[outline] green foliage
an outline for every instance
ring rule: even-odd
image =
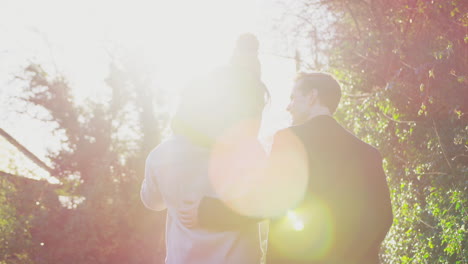
[[[138,193],[144,172],[144,164],[146,156],[159,140],[161,129],[159,125],[164,121],[164,116],[155,117],[153,92],[149,78],[130,74],[112,64],[107,82],[112,97],[105,103],[88,102],[84,105],[77,105],[71,94],[71,88],[62,76],[50,76],[38,65],[32,64],[25,69],[22,79],[26,82],[20,96],[25,102],[47,113],[46,122],[53,124],[57,133],[66,137],[59,152],[48,154],[55,172],[53,176],[59,179],[60,184],[53,185],[46,182],[17,177],[10,179],[11,183],[2,179],[0,190],[0,263],[68,263],[164,263],[164,245],[163,236],[165,215],[152,212],[143,207]]]
[[[9,202],[16,193],[15,187],[7,178],[2,178],[0,181],[0,234],[2,234],[0,237],[0,263],[31,263],[25,245],[30,245],[30,234],[28,229],[29,223],[29,216],[22,216],[18,214],[14,204]]]
[[[303,1],[304,5],[299,13],[301,18],[310,18],[311,8],[324,7],[337,18],[328,21],[331,25],[323,35],[331,31],[332,38],[323,36],[320,40],[324,48],[319,52],[330,61],[323,69],[332,72],[343,84],[344,94],[337,118],[360,137],[378,148],[382,152],[391,192],[395,219],[382,251],[382,256],[386,263],[468,263],[467,221],[468,139],[468,106],[466,102],[468,95],[468,46],[466,40],[466,33],[468,29],[468,2],[439,0],[391,1],[376,0],[370,1],[312,1]],[[312,68],[318,70],[320,65],[312,63]],[[302,26],[298,31],[311,29]],[[306,60],[303,67],[308,65]]]

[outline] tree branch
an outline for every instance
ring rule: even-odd
[[[0,176],[5,177],[25,177],[23,176],[17,175],[8,173],[3,171],[0,171]]]
[[[416,121],[408,120],[397,120],[387,115],[381,111],[379,113],[381,114],[387,119],[393,122],[400,123],[412,124],[416,124]]]
[[[441,149],[446,162],[448,165],[451,170],[452,168],[452,166],[447,156],[446,151],[442,143],[438,130],[435,120],[432,117],[433,128],[434,130],[438,140],[439,145]]]
[[[345,5],[345,6],[347,10],[350,14],[354,22],[355,26],[357,30],[359,39],[361,39],[362,33],[361,35],[361,30],[358,22],[355,16],[350,7],[348,1]]]
[[[47,171],[52,175],[54,174],[54,170],[48,166],[36,156],[26,148],[10,135],[5,131],[1,128],[0,129],[0,136],[2,136],[10,143],[15,147],[27,157],[36,164]]]
[[[27,177],[22,175],[13,174],[2,171],[0,171],[0,177],[6,178],[9,181],[17,185],[19,185],[18,184],[23,186],[26,184],[32,184],[40,187],[41,189],[40,188],[41,193],[45,191],[45,188],[50,189],[55,189],[60,188],[60,184],[51,183],[45,180],[40,179],[42,180]],[[40,196],[43,194],[39,195]]]

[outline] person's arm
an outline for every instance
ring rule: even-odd
[[[375,219],[376,222],[380,223],[379,228],[379,232],[381,236],[379,239],[383,240],[391,227],[393,223],[393,213],[392,209],[390,193],[388,185],[386,179],[385,173],[383,169],[382,158],[379,152],[377,150],[376,157],[376,162],[375,175],[374,179],[376,188],[374,190],[374,197],[378,204],[374,207],[376,208]]]
[[[357,224],[355,236],[347,243],[350,245],[356,245],[356,247],[350,246],[347,248],[353,252],[347,253],[350,257],[353,253],[355,256],[370,257],[377,257],[382,243],[386,236],[393,222],[393,215],[390,194],[382,164],[382,158],[379,152],[374,149],[371,155],[366,156],[368,167],[363,187],[354,189],[352,191],[363,190],[365,194],[361,199],[363,207],[361,210],[363,217],[355,218]],[[359,240],[359,244],[354,243]]]
[[[204,196],[199,203],[194,203],[191,201],[185,201],[181,209],[178,210],[179,218],[182,224],[188,228],[192,228],[197,226],[214,231],[226,231],[239,230],[245,227],[249,227],[265,219],[246,216],[238,213],[228,207],[220,199]]]
[[[166,207],[162,194],[159,189],[159,187],[154,173],[155,173],[151,165],[151,160],[149,156],[146,161],[145,168],[145,177],[142,183],[140,193],[140,197],[143,204],[149,209],[159,211],[164,210]]]
[[[209,197],[203,197],[198,207],[198,222],[201,227],[212,230],[222,231],[237,230],[243,227],[250,226],[265,219],[245,216],[238,213],[228,207],[220,200],[215,198]]]
[[[257,224],[266,218],[248,216],[232,209],[224,202],[216,197],[207,195],[202,198],[197,207],[198,209],[195,215],[198,225],[206,229],[220,231],[237,230]],[[230,158],[243,160],[242,165],[248,167],[250,172],[257,172],[248,174],[250,178],[248,182],[250,183],[245,186],[246,196],[238,199],[245,201],[255,199],[253,197],[261,196],[259,192],[259,186],[252,186],[251,183],[260,184],[260,180],[264,175],[260,172],[264,169],[266,158],[266,153],[258,140],[249,142],[250,148],[241,148],[241,151],[235,149],[235,155]],[[231,172],[235,172],[237,168],[235,164],[232,168],[226,168]],[[257,206],[259,210],[265,204],[257,200],[259,202]],[[246,132],[250,129],[257,132],[258,128],[246,127]],[[246,181],[240,178],[246,177],[240,174],[239,181]],[[242,168],[238,173],[247,173]],[[235,136],[233,140],[228,142],[238,142]],[[261,215],[261,212],[255,212],[255,215]],[[237,160],[230,161],[236,164]],[[248,125],[258,125],[254,123],[250,124]],[[245,138],[241,137],[241,140],[246,140]],[[241,142],[242,144],[249,141]]]
[[[294,189],[296,183],[301,186],[307,181],[300,181],[304,178],[306,180],[307,175],[303,174],[291,175],[289,170],[290,166],[303,168],[300,166],[296,166],[303,156],[298,154],[302,154],[302,146],[293,135],[289,129],[284,129],[276,133],[274,137],[270,155],[268,158],[264,172],[266,176],[257,183],[260,185],[255,188],[256,195],[251,201],[258,210],[258,215],[262,215],[264,218],[246,216],[238,213],[230,208],[220,200],[212,197],[205,197],[200,201],[197,212],[190,217],[197,219],[199,225],[207,229],[224,230],[230,230],[238,228],[242,226],[260,222],[268,217],[281,215],[287,211],[294,200],[289,200],[283,196],[277,196],[276,194],[281,193],[283,187]],[[303,171],[295,169],[294,172]],[[284,176],[288,175],[287,180]],[[293,185],[289,185],[292,181]]]
[[[220,231],[238,229],[243,226],[259,222],[271,217],[276,217],[284,214],[298,201],[303,197],[304,188],[302,188],[307,182],[306,153],[301,143],[290,129],[284,129],[277,132],[274,137],[270,155],[268,158],[265,173],[266,177],[258,182],[262,185],[256,187],[255,191],[258,195],[251,201],[258,209],[258,215],[262,215],[262,218],[242,215],[228,207],[225,203],[218,199],[206,196],[199,202],[198,206],[188,202],[179,212],[179,217],[182,223],[187,227],[192,227],[198,225],[207,229],[211,229]],[[284,191],[283,187],[294,193],[293,198],[275,195]],[[297,189],[301,190],[296,192]]]

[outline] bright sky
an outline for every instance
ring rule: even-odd
[[[285,55],[285,50],[279,50],[280,42],[285,40],[271,33],[272,20],[280,14],[275,0],[126,0],[86,0],[78,1],[56,0],[2,0],[0,12],[0,34],[2,38],[0,42],[0,126],[41,158],[45,157],[46,149],[54,149],[54,140],[49,129],[43,127],[40,123],[13,113],[17,106],[9,105],[9,99],[19,88],[11,81],[14,74],[20,73],[22,68],[31,61],[40,63],[49,72],[63,73],[74,89],[74,94],[79,101],[89,97],[98,98],[105,92],[104,80],[108,72],[109,54],[123,54],[137,60],[148,66],[145,70],[155,74],[158,84],[169,92],[176,91],[187,81],[227,61],[238,35],[245,32],[255,33],[259,38],[263,77],[272,95],[272,105],[264,117],[267,133],[286,125],[288,117],[284,109],[287,104],[292,78],[294,74],[294,61],[271,55],[272,53]]]

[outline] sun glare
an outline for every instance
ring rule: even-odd
[[[0,81],[3,87],[11,87],[11,76],[16,75],[29,60],[39,64],[52,76],[62,74],[71,86],[76,103],[80,104],[91,98],[96,103],[107,102],[109,95],[108,88],[104,81],[109,73],[109,64],[112,59],[116,59],[123,63],[131,62],[137,64],[137,72],[145,71],[155,79],[154,89],[162,90],[172,98],[176,98],[180,91],[188,82],[207,74],[215,68],[227,63],[233,50],[237,37],[242,33],[249,32],[256,34],[260,42],[260,58],[262,66],[262,78],[270,91],[273,100],[263,119],[263,136],[269,136],[277,129],[284,127],[287,123],[288,117],[284,110],[288,96],[289,81],[294,73],[294,62],[286,59],[271,55],[275,40],[266,33],[270,25],[264,24],[266,14],[272,10],[274,5],[270,1],[260,0],[245,0],[229,1],[207,0],[192,1],[184,0],[164,1],[160,0],[114,1],[113,0],[68,2],[53,0],[35,1],[19,0],[7,1],[0,11],[0,30],[6,40],[0,43]],[[30,136],[28,132],[33,130],[51,134],[50,129],[31,121],[28,117],[4,112],[8,109],[0,109],[0,115],[5,116],[5,129],[12,132],[27,147],[34,151],[40,158],[45,159],[48,149],[56,149],[59,144],[53,136],[42,141]],[[4,89],[12,92],[16,89]]]
[[[308,180],[308,169],[305,150],[302,144],[292,132],[286,130],[279,138],[275,137],[276,151],[267,158],[262,146],[252,141],[252,137],[244,136],[247,134],[238,131],[249,131],[248,122],[240,129],[234,129],[233,135],[229,136],[229,145],[218,144],[213,149],[210,164],[210,175],[211,183],[215,191],[224,202],[234,210],[242,214],[257,217],[263,217],[267,218],[280,216],[289,209],[295,207],[304,197]],[[300,219],[294,215],[290,215],[294,220],[292,226],[297,229],[301,229]]]

